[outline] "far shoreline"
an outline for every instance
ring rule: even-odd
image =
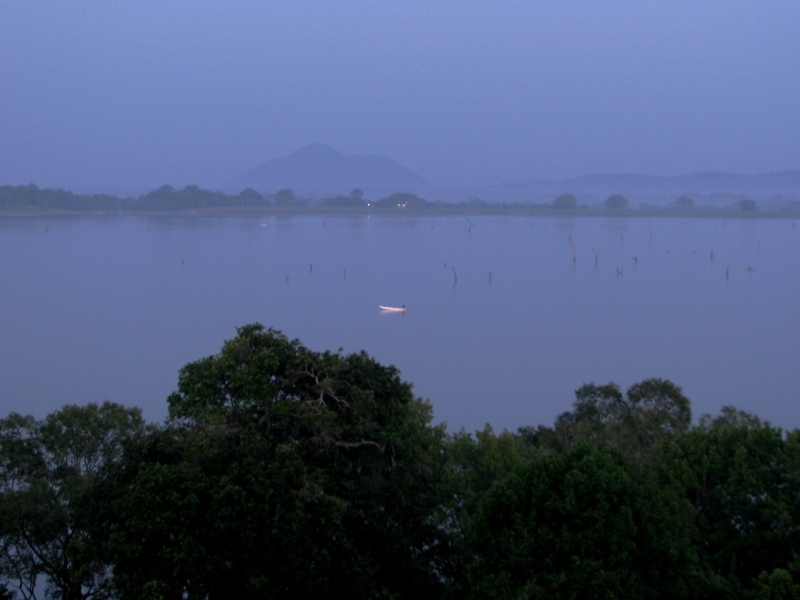
[[[116,217],[247,218],[284,216],[362,217],[459,217],[500,216],[533,218],[542,217],[590,218],[654,218],[796,220],[800,219],[800,211],[782,210],[761,210],[745,211],[735,208],[707,208],[701,207],[685,210],[658,207],[614,209],[588,207],[567,209],[544,206],[480,206],[440,205],[417,208],[331,207],[316,206],[270,207],[241,207],[197,208],[178,210],[130,210],[126,211],[65,209],[33,207],[0,208],[0,217],[73,217],[77,218]]]

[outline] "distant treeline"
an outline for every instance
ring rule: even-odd
[[[397,211],[426,211],[437,212],[456,211],[469,212],[522,211],[526,212],[547,211],[569,212],[590,210],[589,206],[581,203],[575,195],[568,193],[561,194],[549,202],[537,203],[522,200],[514,202],[488,202],[478,198],[473,198],[460,202],[429,201],[413,193],[397,192],[383,198],[372,200],[365,197],[363,190],[356,188],[349,193],[319,198],[298,196],[290,187],[265,195],[249,187],[236,195],[206,190],[193,184],[177,190],[168,184],[137,198],[122,198],[106,194],[82,195],[63,190],[41,189],[32,184],[25,186],[0,186],[0,210],[38,209],[64,211],[115,212],[152,212],[195,211],[210,209],[303,209],[316,208],[349,210],[390,209]],[[640,206],[639,210],[664,210],[683,213],[690,213],[697,210],[720,210],[706,208],[698,209],[693,198],[682,195],[666,206]],[[599,207],[604,210],[620,212],[631,209],[629,199],[620,194],[611,194]],[[760,209],[754,199],[741,198],[726,209],[751,214]],[[791,199],[784,206],[782,212],[800,212],[800,202]]]
[[[63,190],[41,189],[32,184],[25,186],[0,186],[0,209],[23,209],[30,208],[71,211],[116,212],[185,211],[209,209],[266,208],[272,207],[289,208],[325,207],[335,209],[398,208],[417,210],[440,204],[430,202],[414,194],[399,192],[378,200],[366,200],[363,190],[355,189],[348,195],[329,196],[319,199],[299,196],[289,187],[270,195],[264,195],[250,188],[244,190],[236,196],[207,190],[191,185],[179,190],[167,185],[135,198],[121,198],[106,194],[82,195]]]
[[[171,186],[165,185],[147,194],[142,195],[137,198],[121,198],[107,194],[81,195],[62,190],[41,189],[34,185],[26,186],[0,186],[0,209],[13,209],[36,208],[53,210],[110,212],[129,211],[178,211],[207,208],[264,207],[272,205],[271,201],[252,189],[247,189],[234,196],[202,189],[196,186],[188,186],[178,191]]]
[[[32,598],[44,588],[49,598],[101,599],[124,598],[413,598],[417,600],[551,598],[690,598],[771,599],[800,597],[800,430],[784,431],[750,414],[729,407],[693,422],[689,399],[668,380],[648,379],[622,391],[618,386],[587,384],[578,389],[573,407],[548,424],[495,433],[489,426],[474,434],[433,425],[431,405],[415,396],[396,370],[363,353],[315,352],[275,330],[248,324],[215,355],[188,364],[180,371],[177,391],[168,398],[169,419],[163,424],[145,424],[140,410],[111,403],[64,407],[42,419],[12,413],[0,420],[0,598]]]

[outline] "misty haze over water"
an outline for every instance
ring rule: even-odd
[[[791,220],[634,218],[396,217],[314,215],[249,218],[122,217],[118,218],[0,217],[0,306],[0,382],[4,408],[41,416],[66,403],[98,402],[107,399],[144,408],[147,419],[162,420],[181,365],[216,352],[237,326],[256,321],[277,328],[313,349],[365,350],[383,363],[396,365],[418,394],[432,400],[436,420],[473,430],[490,421],[498,429],[546,423],[570,407],[575,389],[585,382],[631,384],[649,377],[671,378],[692,399],[696,416],[730,403],[787,427],[800,427],[800,375],[795,364],[800,348],[800,276],[800,231]],[[381,315],[378,304],[407,305],[407,314]]]
[[[469,188],[536,181],[562,181],[587,175],[627,173],[651,176],[679,176],[712,171],[749,176],[800,169],[800,126],[796,106],[800,91],[796,60],[800,53],[800,4],[792,0],[757,3],[735,0],[723,3],[637,3],[612,1],[565,3],[517,2],[494,4],[369,3],[347,0],[328,5],[312,2],[188,2],[99,3],[76,0],[66,3],[2,2],[0,6],[4,35],[0,37],[0,183],[119,194],[142,193],[166,184],[212,188],[316,141],[349,155],[390,157],[439,188]]]
[[[251,185],[267,196],[291,186],[301,195],[348,194],[357,186],[372,200],[393,192],[418,192],[428,200],[548,203],[567,191],[593,210],[611,194],[625,194],[632,210],[644,204],[666,206],[685,193],[702,209],[732,208],[740,201],[757,202],[759,211],[797,211],[800,204],[800,76],[800,3],[793,0],[718,3],[544,2],[477,3],[253,2],[72,2],[64,3],[0,2],[0,186],[28,186],[126,198],[171,186],[238,192]],[[256,218],[0,217],[0,395],[5,409],[44,414],[64,404],[109,400],[143,406],[149,419],[161,419],[181,365],[217,351],[238,325],[259,320],[316,349],[367,350],[382,362],[395,364],[452,428],[547,423],[571,405],[573,390],[586,381],[630,383],[649,377],[668,377],[684,387],[699,414],[731,403],[787,426],[798,426],[798,229],[788,220],[573,218],[386,218],[305,216]],[[406,315],[380,315],[378,304],[407,304]],[[304,153],[302,165],[287,159]]]

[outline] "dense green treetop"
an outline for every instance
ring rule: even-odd
[[[691,405],[679,387],[664,379],[647,379],[622,391],[615,383],[585,385],[577,390],[574,405],[550,426],[522,427],[517,431],[446,432],[443,425],[433,426],[430,404],[418,398],[394,367],[381,365],[365,353],[316,352],[274,330],[253,323],[240,328],[218,353],[188,364],[180,370],[177,390],[168,398],[169,418],[163,425],[145,425],[139,411],[114,404],[67,406],[41,420],[12,413],[0,420],[0,598],[46,596],[66,600],[127,598],[182,599],[321,597],[335,598],[798,598],[800,588],[800,431],[786,432],[732,407],[692,424]]]
[[[619,451],[599,449],[583,440],[565,454],[546,451],[538,454],[493,486],[474,514],[469,541],[476,559],[470,567],[469,598],[691,598],[697,584],[698,563],[678,513],[661,510],[669,491],[649,485]]]
[[[727,581],[732,593],[758,585],[758,577],[763,573],[768,575],[776,569],[797,570],[800,547],[800,512],[797,507],[800,496],[800,433],[796,430],[788,434],[750,414],[726,406],[717,418],[704,417],[698,426],[672,439],[657,457],[663,480],[680,486],[693,507],[699,547],[704,559],[719,576]]]
[[[178,391],[169,398],[171,425],[128,461],[126,469],[110,471],[97,507],[113,525],[104,542],[111,563],[124,566],[118,577],[127,591],[148,586],[166,596],[183,593],[213,598],[230,596],[295,597],[300,590],[321,597],[435,596],[443,583],[435,576],[436,551],[442,534],[433,517],[443,500],[438,488],[441,477],[444,428],[430,426],[431,406],[415,397],[394,368],[381,366],[367,355],[312,351],[272,329],[255,324],[239,328],[237,337],[225,343],[220,353],[185,366],[180,373]],[[153,516],[164,518],[163,524],[153,527]]]
[[[85,502],[101,470],[117,463],[121,458],[125,444],[142,437],[146,429],[140,411],[107,402],[101,405],[67,406],[40,421],[13,413],[0,421],[0,572],[24,598],[34,598],[37,588],[45,587],[51,596],[70,600],[107,598],[111,595],[109,573],[96,554],[96,548],[82,524],[92,517],[85,513]]]
[[[587,384],[577,390],[573,410],[560,414],[552,428],[541,425],[537,428],[527,427],[521,428],[519,433],[533,445],[564,451],[569,450],[578,440],[588,440],[601,447],[614,447],[620,449],[632,460],[638,464],[643,464],[654,450],[676,433],[688,430],[691,424],[691,403],[679,387],[667,380],[653,378],[630,386],[625,396],[616,384],[610,383],[605,385]]]

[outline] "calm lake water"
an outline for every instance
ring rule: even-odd
[[[238,326],[256,321],[279,329],[313,349],[365,350],[382,363],[396,365],[418,395],[431,399],[437,419],[452,428],[478,429],[488,422],[498,429],[548,423],[572,405],[574,390],[585,382],[631,384],[651,376],[672,379],[692,399],[695,416],[732,404],[791,429],[800,424],[800,227],[787,220],[742,220],[606,218],[292,216],[251,218],[54,218],[0,217],[0,400],[3,414],[12,410],[42,416],[67,403],[112,401],[142,407],[147,418],[160,421],[166,414],[166,396],[175,389],[178,371],[183,364],[217,352]],[[380,314],[378,304],[407,305],[406,314]]]

